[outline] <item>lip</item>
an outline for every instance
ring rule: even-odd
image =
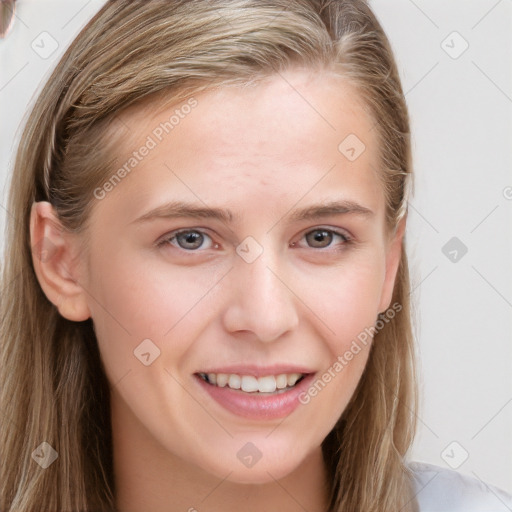
[[[280,364],[281,365],[264,366],[250,365],[236,365],[220,367],[217,367],[205,370],[203,369],[195,373],[216,373],[246,375],[250,375],[257,378],[272,375],[297,373],[306,374],[314,373],[314,370],[301,366],[284,365]]]
[[[297,384],[289,390],[283,392],[270,394],[262,393],[247,393],[240,390],[234,390],[228,387],[219,387],[208,383],[194,373],[194,377],[201,389],[212,399],[226,410],[240,417],[252,420],[262,421],[283,418],[291,414],[300,404],[298,397],[309,387],[316,373],[309,373]],[[228,371],[212,370],[213,373],[238,373],[242,368],[238,366],[236,372],[232,366]],[[307,373],[296,368],[292,371],[288,370],[292,367],[286,367],[286,371],[279,370],[278,373]],[[255,375],[249,371],[247,367],[243,367],[243,375]],[[279,368],[273,367],[270,373],[261,373],[261,376],[270,375]],[[268,367],[263,370],[268,372]]]

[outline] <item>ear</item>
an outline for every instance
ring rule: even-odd
[[[395,232],[387,243],[386,258],[386,273],[382,291],[379,312],[384,312],[389,308],[391,303],[396,276],[401,257],[402,247],[402,241],[405,233],[406,223],[406,215],[400,221],[395,230]]]
[[[72,321],[85,321],[91,316],[86,300],[85,291],[77,280],[77,264],[80,254],[76,237],[63,228],[51,204],[45,201],[33,202],[30,219],[30,235],[32,251],[32,259],[36,275],[42,289],[49,301],[57,307],[60,314],[65,318]]]

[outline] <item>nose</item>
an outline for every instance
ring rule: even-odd
[[[229,277],[231,281],[229,288],[231,292],[224,315],[224,326],[227,331],[233,334],[239,332],[252,333],[253,337],[262,342],[271,342],[277,340],[287,332],[297,327],[299,319],[297,309],[297,296],[292,283],[282,269],[283,265],[279,263],[279,258],[268,248],[264,248],[263,253],[253,262],[249,263],[242,258],[237,257],[235,266]]]

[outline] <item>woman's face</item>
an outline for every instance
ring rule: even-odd
[[[130,437],[141,458],[156,452],[162,461],[176,457],[218,476],[232,481],[262,483],[287,475],[319,447],[344,410],[364,370],[370,344],[352,344],[375,323],[378,313],[389,307],[400,250],[398,236],[393,245],[387,238],[384,220],[384,196],[378,177],[378,154],[372,122],[345,81],[332,75],[291,71],[249,88],[223,87],[164,110],[132,108],[117,116],[127,130],[118,150],[118,168],[126,167],[97,192],[88,233],[90,242],[80,277],[112,392],[113,432]],[[294,374],[306,375],[294,387]],[[209,384],[199,374],[213,375]]]

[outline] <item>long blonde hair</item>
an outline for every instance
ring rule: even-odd
[[[34,271],[29,231],[30,208],[34,201],[51,201],[65,229],[84,233],[94,200],[93,191],[115,170],[115,114],[138,101],[161,97],[176,101],[215,86],[248,84],[295,66],[335,71],[355,85],[373,118],[381,152],[380,174],[386,199],[386,218],[390,233],[407,213],[407,194],[412,178],[408,114],[395,62],[387,38],[367,3],[362,0],[177,0],[124,1],[108,1],[73,41],[44,87],[27,120],[16,156],[10,187],[6,250],[2,273],[0,344],[1,423],[0,428],[0,509],[4,512],[68,511],[95,512],[115,510],[109,390],[91,320],[73,322],[63,318],[42,291]],[[415,430],[414,410],[416,399],[408,266],[404,243],[392,299],[402,309],[376,333],[365,371],[350,403],[322,446],[331,481],[330,512],[411,512],[417,509],[405,460]],[[42,470],[30,454],[45,441],[59,453],[57,462]]]

